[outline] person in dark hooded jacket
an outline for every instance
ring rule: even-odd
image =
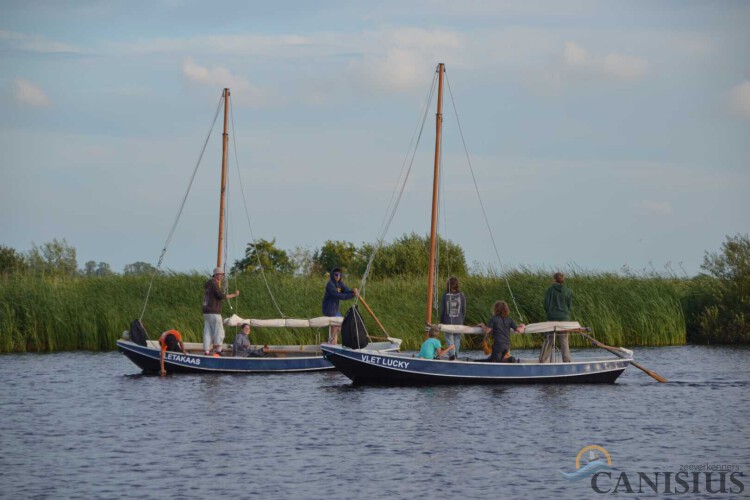
[[[562,272],[558,272],[553,275],[553,284],[547,289],[544,299],[544,307],[547,321],[569,321],[572,307],[572,291],[564,285],[564,276]],[[571,362],[568,334],[554,333],[547,333],[540,356],[539,361],[543,363],[550,361],[555,336],[559,336],[563,362]]]
[[[322,306],[322,312],[324,316],[333,317],[341,317],[342,315],[339,310],[340,300],[349,300],[358,295],[357,288],[350,289],[341,281],[342,273],[340,268],[336,267],[330,271],[330,278],[326,286]],[[340,325],[331,325],[329,331],[329,336],[328,343],[335,344],[338,342],[338,335],[341,329]]]

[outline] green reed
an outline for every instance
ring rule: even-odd
[[[0,278],[0,352],[87,350],[111,350],[120,336],[141,313],[150,277],[117,275],[99,278],[68,278],[12,275]],[[685,343],[685,320],[679,299],[685,294],[687,280],[647,276],[624,276],[606,273],[568,272],[566,283],[574,292],[573,319],[592,328],[597,340],[613,345],[679,345]],[[467,324],[471,325],[489,320],[494,301],[508,301],[514,320],[527,323],[544,321],[542,299],[551,279],[547,271],[520,269],[507,274],[518,311],[503,279],[489,274],[461,278],[462,290],[467,296]],[[209,277],[197,274],[166,274],[155,279],[143,321],[152,340],[166,329],[177,328],[188,342],[201,342],[203,323],[200,307],[204,283]],[[372,279],[366,286],[366,300],[391,336],[402,338],[404,350],[418,349],[423,339],[426,316],[426,277]],[[304,278],[270,273],[266,280],[284,317],[307,318],[320,316],[325,278]],[[265,280],[258,276],[242,276],[235,280],[230,276],[229,289],[242,292],[238,298],[224,303],[223,317],[235,313],[244,318],[282,318],[270,297]],[[327,340],[327,329],[256,329],[252,333],[253,341],[262,344],[314,344]],[[513,335],[513,347],[538,347],[543,339],[540,335]],[[383,334],[364,308],[360,308],[370,334],[377,337]],[[464,349],[480,347],[482,335],[471,335],[464,338]],[[573,346],[590,345],[582,337],[571,336]],[[236,330],[228,327],[226,342],[233,341]],[[352,277],[345,281],[351,288],[360,285]],[[343,301],[341,309],[345,313],[352,301]],[[440,285],[437,300],[443,293]],[[434,311],[433,322],[439,319]]]

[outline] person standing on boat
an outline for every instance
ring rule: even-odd
[[[510,339],[511,329],[522,334],[525,330],[525,324],[516,324],[514,320],[510,317],[510,311],[506,301],[497,301],[493,307],[493,315],[488,324],[481,323],[477,325],[487,334],[492,333],[494,342],[490,356],[486,361],[493,362],[513,362],[514,360],[510,355]]]
[[[438,327],[432,326],[429,331],[428,339],[425,340],[421,346],[420,350],[417,357],[427,359],[436,359],[450,351],[454,350],[455,346],[449,345],[444,350],[438,338],[440,333]]]
[[[185,349],[180,333],[175,330],[167,330],[159,337],[160,351],[160,375],[164,376],[167,374],[164,363],[166,351],[175,352],[181,352],[184,354],[188,354]]]
[[[215,353],[220,354],[225,335],[221,314],[222,304],[223,300],[237,297],[241,293],[237,290],[232,294],[224,294],[221,289],[221,281],[224,276],[224,272],[220,267],[216,267],[213,272],[212,278],[207,281],[204,285],[204,296],[202,306],[202,310],[204,318],[203,345],[203,350],[205,355],[210,355],[212,348]]]
[[[454,277],[450,277],[446,286],[446,293],[443,294],[440,306],[440,323],[444,325],[463,325],[466,311],[466,300],[464,295],[460,290],[460,284],[458,278]],[[454,350],[451,354],[450,359],[455,360],[458,356],[462,339],[462,334],[458,333],[445,333],[446,343],[450,346],[454,346]]]
[[[572,291],[564,285],[564,274],[560,272],[556,272],[553,276],[553,284],[547,289],[544,299],[544,307],[547,321],[569,321],[572,307]],[[547,333],[542,348],[539,360],[540,363],[545,363],[550,361],[555,339],[555,337],[559,337],[563,362],[570,362],[571,358],[570,354],[568,334],[560,333]]]
[[[349,300],[359,295],[357,289],[350,289],[341,281],[342,277],[342,273],[340,267],[334,267],[330,273],[330,278],[327,283],[322,303],[322,312],[324,316],[331,317],[343,317],[339,310],[340,300]],[[330,325],[328,343],[333,344],[338,344],[338,335],[341,329],[340,325]]]

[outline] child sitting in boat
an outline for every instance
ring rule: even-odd
[[[265,353],[264,348],[252,349],[252,345],[248,336],[252,326],[248,323],[243,323],[240,330],[236,335],[233,346],[233,356],[246,357],[261,357]]]
[[[429,331],[429,338],[424,341],[419,352],[418,357],[428,359],[436,359],[454,349],[454,346],[448,346],[444,350],[438,338],[440,333],[438,327],[432,326]]]

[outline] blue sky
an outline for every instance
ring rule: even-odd
[[[750,232],[750,29],[750,5],[746,2],[504,2],[488,1],[272,2],[126,1],[32,2],[5,0],[0,8],[0,243],[22,251],[58,237],[77,248],[79,266],[89,260],[108,262],[116,272],[136,260],[156,263],[205,138],[223,87],[231,87],[237,156],[231,160],[231,181],[241,175],[255,237],[276,240],[278,247],[316,249],[329,239],[369,243],[375,241],[438,62],[444,62],[472,164],[503,265],[616,271],[623,268],[697,273],[705,251],[718,251],[726,235]],[[463,246],[468,262],[498,266],[475,193],[450,100],[446,96],[443,156],[445,201],[443,233]],[[221,130],[215,129],[164,265],[175,270],[209,270],[215,262]],[[434,113],[432,108],[404,199],[386,238],[429,230]],[[232,204],[229,261],[239,259],[250,236],[243,209]]]

